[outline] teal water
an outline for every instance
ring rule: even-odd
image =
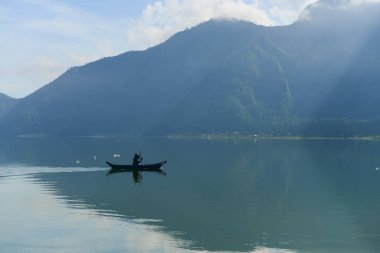
[[[228,252],[354,252],[377,253],[380,249],[380,142],[339,140],[177,140],[151,138],[115,139],[97,139],[72,138],[68,139],[20,139],[0,141],[0,252]],[[120,173],[107,176],[107,167],[104,161],[129,164],[135,151],[142,151],[145,164],[168,160],[164,168],[166,175],[143,172],[141,183],[135,183],[130,173]]]

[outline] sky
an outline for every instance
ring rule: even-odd
[[[267,26],[286,25],[296,21],[304,8],[318,0],[106,0],[0,0],[0,92],[16,98],[22,98],[54,80],[71,67],[78,66],[109,56],[114,56],[132,50],[142,50],[163,42],[175,33],[194,26],[213,18],[232,18],[244,20]],[[359,4],[366,2],[379,2],[379,0],[321,0],[326,2],[343,1]]]

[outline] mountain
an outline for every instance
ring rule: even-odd
[[[74,67],[46,86],[19,101],[0,121],[0,132],[7,135],[40,134],[62,135],[131,134],[163,135],[178,133],[238,132],[272,135],[289,135],[348,136],[359,135],[380,134],[380,75],[378,69],[380,65],[380,47],[377,43],[380,37],[379,4],[373,4],[355,8],[346,8],[328,5],[323,2],[309,7],[293,25],[279,27],[263,27],[249,22],[228,20],[213,20],[176,34],[164,43],[144,51],[129,52],[113,57],[106,58],[78,67]]]
[[[17,100],[17,99],[12,98],[4,94],[0,93],[0,119],[9,111],[10,111],[12,107],[16,104]]]

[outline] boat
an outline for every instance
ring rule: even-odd
[[[110,174],[120,172],[157,172],[161,174],[167,174],[162,170],[162,166],[168,161],[160,161],[162,162],[151,164],[131,165],[123,165],[115,164],[108,162],[106,162],[111,168],[109,172],[107,173]]]
[[[115,164],[108,162],[106,162],[112,169],[124,171],[144,171],[148,171],[155,170],[163,168],[161,167],[168,161],[162,161],[162,162],[151,164],[130,165],[121,165]]]

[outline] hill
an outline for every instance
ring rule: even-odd
[[[18,99],[14,99],[4,94],[0,93],[0,119],[5,115],[6,115],[8,111],[10,111],[12,107],[16,104],[17,100]]]
[[[302,19],[291,25],[282,27],[266,27],[243,21],[213,20],[176,34],[164,43],[144,51],[126,53],[70,69],[48,85],[19,101],[0,122],[0,131],[7,135],[36,134],[47,134],[64,136],[106,134],[138,134],[161,135],[180,133],[241,132],[274,135],[350,136],[357,135],[380,134],[380,78],[378,70],[380,63],[380,47],[378,43],[380,36],[379,5],[366,5],[356,9],[333,7],[320,4],[309,7]]]

